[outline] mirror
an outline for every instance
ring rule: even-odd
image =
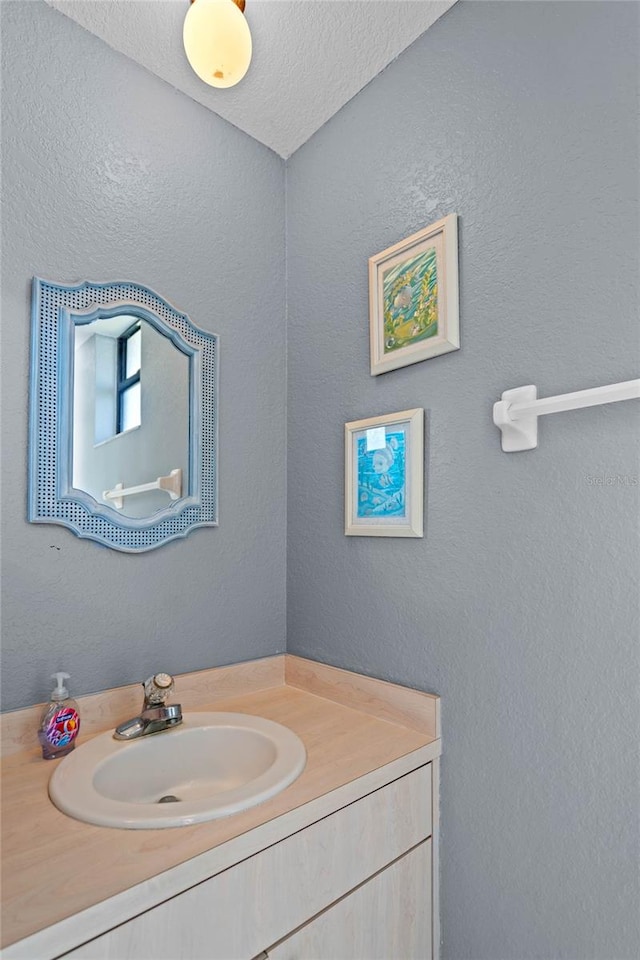
[[[150,289],[131,283],[65,285],[35,278],[33,287],[29,497],[29,519],[34,522],[62,523],[79,535],[128,552],[141,552],[187,534],[196,526],[217,524],[217,337],[194,326],[188,316],[179,312]]]
[[[73,326],[74,350],[73,391],[72,486],[118,510],[124,516],[144,518],[167,506],[167,498],[178,500],[188,488],[189,358],[180,348],[147,321],[132,314],[120,314],[81,325],[76,318]],[[160,478],[172,481],[161,485]],[[137,493],[122,493],[135,488]]]

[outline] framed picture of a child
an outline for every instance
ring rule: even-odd
[[[345,534],[355,536],[423,537],[424,437],[424,409],[416,408],[397,413],[345,423]]]

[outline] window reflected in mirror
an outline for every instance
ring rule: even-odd
[[[142,335],[140,322],[136,322],[118,338],[117,418],[116,433],[121,433],[141,425],[141,343]]]

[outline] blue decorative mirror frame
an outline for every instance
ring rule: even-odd
[[[80,537],[92,539],[117,550],[136,553],[154,549],[201,526],[218,525],[217,468],[218,410],[218,337],[196,327],[187,315],[178,311],[149,288],[130,282],[64,284],[34,278],[32,296],[32,333],[30,385],[28,518],[31,522],[63,524]],[[187,360],[188,378],[188,408],[187,483],[168,505],[142,518],[120,515],[114,507],[73,486],[74,344],[75,331],[85,324],[123,315],[143,320],[174,345]]]

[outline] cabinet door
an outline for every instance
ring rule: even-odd
[[[63,956],[68,960],[246,960],[292,932],[412,848],[431,834],[431,764],[408,774],[196,886]]]
[[[269,960],[385,960],[430,960],[432,952],[431,840],[427,840],[343,898],[294,933],[266,951]]]

